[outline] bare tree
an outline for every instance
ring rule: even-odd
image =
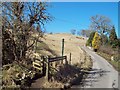
[[[109,34],[111,29],[113,25],[111,24],[111,20],[107,17],[100,15],[95,15],[97,16],[92,16],[91,19],[91,25],[90,26],[91,30],[94,30],[101,34]]]
[[[108,36],[109,35],[113,25],[112,26],[111,20],[107,17],[100,15],[95,15],[97,16],[92,16],[91,19],[91,23],[90,28],[93,30],[97,31],[101,36],[101,39],[103,46],[106,42],[106,36]]]
[[[86,36],[85,31],[86,30],[81,30],[81,34],[82,36]]]
[[[75,29],[71,29],[71,34],[75,35],[76,34],[76,30]]]
[[[94,30],[87,30],[83,29],[85,30],[81,30],[81,35],[87,37],[89,37],[91,32]]]
[[[35,29],[36,28],[33,27],[38,26],[44,29],[44,24],[51,20],[51,17],[48,12],[47,14],[47,9],[48,5],[44,2],[6,2],[2,3],[2,13],[3,23],[2,27],[3,35],[3,60],[7,58],[4,57],[5,55],[10,56],[8,55],[12,52],[13,54],[12,55],[14,60],[24,60],[26,57],[26,51],[30,49],[34,45],[36,40],[37,40],[37,37],[33,37],[32,32],[35,30],[36,30],[37,33],[39,33],[38,36],[38,38],[41,37],[42,30]],[[12,51],[10,52],[8,52],[10,49]],[[30,41],[31,43],[28,42]],[[9,40],[11,41],[8,41]],[[10,46],[7,46],[8,45]]]
[[[77,31],[77,35],[81,36],[79,35],[81,35],[81,31],[79,31],[81,30]]]

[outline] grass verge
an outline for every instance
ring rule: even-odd
[[[117,71],[120,71],[120,62],[119,61],[115,61],[111,60],[111,55],[104,53],[99,51],[97,54],[101,56],[107,60]]]

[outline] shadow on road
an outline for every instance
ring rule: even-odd
[[[81,86],[84,87],[89,87],[87,86],[91,87],[92,85],[92,83],[97,82],[99,81],[99,77],[100,78],[109,73],[110,73],[110,71],[106,71],[101,69],[98,69],[94,68],[90,70],[83,73],[86,73],[87,78],[86,76],[82,81]]]
[[[92,69],[89,71],[84,73],[89,74],[99,74],[100,76],[110,72],[111,71],[107,71],[100,69]]]

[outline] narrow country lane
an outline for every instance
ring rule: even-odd
[[[118,88],[118,72],[113,68],[111,64],[108,63],[105,59],[100,56],[95,53],[97,52],[94,52],[86,47],[84,47],[86,46],[82,47],[91,57],[93,61],[93,65],[92,69],[89,73],[87,78],[83,81],[84,83],[83,88]]]

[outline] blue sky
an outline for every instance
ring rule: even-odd
[[[93,16],[98,15],[96,14],[101,15],[103,15],[110,18],[113,24],[114,26],[115,24],[116,31],[118,35],[118,3],[116,2],[51,2],[49,3],[51,7],[49,7],[48,12],[54,17],[53,21],[46,24],[46,29],[48,32],[59,33],[70,33],[71,28],[72,29],[76,29],[77,31],[83,29],[88,29],[90,24],[90,17]]]

